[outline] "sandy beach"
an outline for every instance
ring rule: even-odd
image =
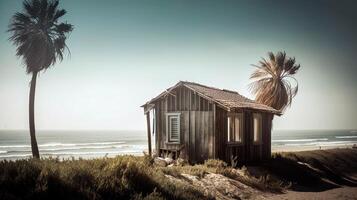
[[[277,194],[267,197],[267,199],[288,200],[292,199],[301,200],[309,199],[324,200],[345,199],[343,200],[353,199],[357,199],[357,167],[355,162],[357,161],[356,155],[357,149],[343,146],[338,146],[334,147],[330,147],[320,150],[305,149],[309,151],[303,151],[303,148],[289,149],[290,151],[293,150],[297,153],[280,151],[284,155],[291,154],[298,159],[296,161],[319,175],[321,180],[321,184],[316,184],[309,187],[293,187],[288,189],[282,194]],[[348,164],[342,162],[351,162]],[[324,169],[324,172],[320,171]]]
[[[306,192],[288,191],[284,194],[279,194],[268,197],[265,199],[276,200],[311,200],[309,199],[318,200],[334,200],[338,199],[343,200],[356,200],[357,198],[357,187],[351,187],[346,186],[342,187],[319,192]]]

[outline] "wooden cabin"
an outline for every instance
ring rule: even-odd
[[[209,158],[220,159],[230,163],[231,158],[237,157],[238,162],[242,163],[266,160],[271,157],[271,137],[272,121],[275,114],[280,116],[280,112],[266,105],[260,104],[241,95],[237,92],[228,90],[211,87],[191,82],[180,81],[172,87],[166,90],[156,97],[152,99],[142,106],[147,117],[147,122],[149,145],[149,152],[151,155],[151,141],[150,112],[153,117],[153,133],[156,134],[155,141],[156,152],[160,155],[167,153],[171,153],[176,157],[180,157],[186,159],[191,163],[200,163]]]

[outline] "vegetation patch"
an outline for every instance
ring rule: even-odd
[[[118,156],[114,158],[106,158],[87,160],[81,159],[77,160],[71,159],[62,160],[50,158],[46,159],[34,159],[11,161],[0,161],[0,199],[139,199],[207,199],[217,197],[244,198],[257,196],[264,192],[280,193],[290,187],[294,190],[303,190],[320,191],[335,187],[340,184],[356,185],[356,180],[348,175],[356,173],[357,150],[353,149],[316,151],[274,154],[272,160],[257,167],[261,173],[253,174],[251,166],[238,168],[233,168],[223,161],[210,159],[199,165],[175,164],[165,167],[155,165],[153,159],[148,156]],[[343,154],[347,158],[341,158]]]
[[[0,199],[161,199],[206,199],[202,193],[189,185],[175,184],[165,177],[164,170],[153,166],[151,158],[147,157],[123,156],[118,156],[114,158],[108,158],[88,160],[72,160],[44,159],[38,160],[34,159],[13,161],[0,161]]]

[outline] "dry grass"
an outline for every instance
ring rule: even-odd
[[[172,184],[164,175],[163,170],[158,170],[152,165],[152,161],[149,157],[119,156],[115,158],[108,158],[89,160],[68,160],[60,161],[56,159],[33,160],[3,161],[0,162],[0,199],[161,199],[205,199],[203,195],[192,187],[188,185]]]
[[[190,184],[174,183],[164,175],[169,175],[181,179],[186,179],[182,174],[190,174],[202,179],[209,173],[220,174],[262,191],[281,192],[293,183],[292,189],[301,189],[302,185],[312,191],[318,191],[336,187],[336,184],[349,185],[356,185],[356,181],[348,175],[357,173],[357,149],[336,149],[331,150],[312,151],[274,154],[270,162],[263,164],[260,169],[267,172],[257,176],[251,175],[247,168],[236,169],[219,160],[207,160],[204,164],[191,166],[187,165],[167,167],[154,166],[152,159],[146,156],[141,157],[129,156],[118,156],[114,158],[107,158],[88,160],[68,160],[48,159],[36,160],[0,161],[0,199],[139,199],[207,199],[201,192]]]

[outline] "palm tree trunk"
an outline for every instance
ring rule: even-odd
[[[35,93],[36,85],[37,73],[39,72],[33,72],[32,74],[32,78],[31,82],[29,98],[29,122],[30,132],[31,142],[32,154],[34,158],[40,158],[37,142],[35,132],[35,124],[34,111]]]

